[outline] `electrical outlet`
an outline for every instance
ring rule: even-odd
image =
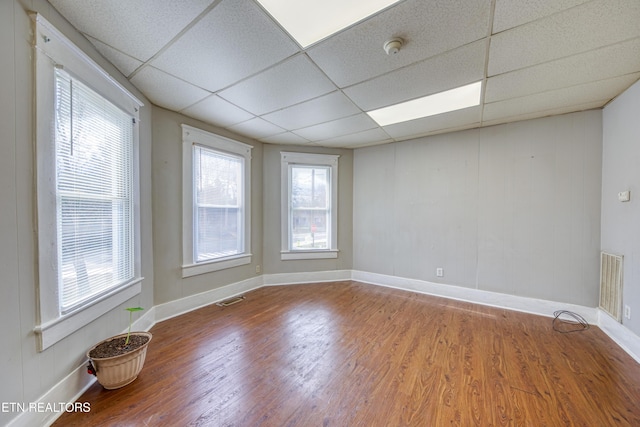
[[[443,269],[444,268],[436,268],[436,276],[439,277],[443,277],[444,274]]]
[[[256,274],[257,274],[261,272],[261,267],[260,265],[256,265],[255,270]]]
[[[631,307],[629,305],[625,305],[624,310],[624,317],[628,319],[631,319]]]

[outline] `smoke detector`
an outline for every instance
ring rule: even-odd
[[[394,38],[389,40],[384,43],[383,47],[385,51],[388,55],[393,55],[397,54],[400,50],[403,44],[403,40],[400,38]]]

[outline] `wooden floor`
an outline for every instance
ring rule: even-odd
[[[66,413],[53,425],[62,426],[504,426],[640,426],[640,365],[618,347],[599,328],[564,334],[552,330],[552,319],[347,281],[343,282],[262,288],[247,294],[244,302],[224,308],[213,305],[155,325],[144,369],[135,382],[119,390],[107,391],[96,383],[78,401],[91,403],[90,413]]]

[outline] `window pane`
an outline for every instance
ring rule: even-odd
[[[315,208],[328,209],[330,188],[328,184],[330,169],[326,167],[316,167],[292,166],[292,180],[291,199],[293,208]]]
[[[83,84],[59,69],[56,73],[56,174],[59,282],[61,312],[67,311],[131,280],[134,275],[133,201],[132,196],[133,128],[132,117]]]
[[[295,250],[324,249],[330,248],[329,236],[328,232],[330,225],[330,204],[331,196],[330,173],[331,169],[327,167],[294,165],[290,170],[291,180],[290,211],[290,223],[291,235],[290,249]]]
[[[244,158],[227,154],[196,145],[194,149],[194,250],[194,262],[200,262],[237,254],[244,253],[243,223],[244,225],[243,192]]]
[[[237,254],[241,252],[239,245],[241,243],[239,237],[241,234],[240,223],[241,213],[239,208],[198,207],[197,219],[198,227],[197,240],[198,256],[197,261],[202,261]]]
[[[198,204],[222,205],[231,205],[238,206],[241,199],[242,183],[242,167],[243,159],[233,156],[218,152],[199,146],[195,146],[195,157],[194,161],[195,165],[194,171],[196,175],[196,195]]]

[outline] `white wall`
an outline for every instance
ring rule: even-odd
[[[22,379],[23,364],[22,359],[23,332],[20,326],[21,319],[20,298],[34,297],[34,293],[21,287],[21,280],[33,282],[33,271],[24,267],[20,268],[19,259],[33,250],[33,238],[30,231],[31,225],[29,221],[24,225],[24,216],[18,209],[28,209],[31,205],[30,201],[23,201],[19,208],[17,201],[19,184],[24,175],[19,169],[16,160],[31,154],[30,148],[18,145],[18,134],[26,146],[30,145],[29,135],[24,128],[16,123],[18,112],[16,90],[25,89],[25,84],[18,84],[16,73],[22,71],[13,60],[2,60],[0,64],[0,127],[2,154],[0,158],[0,205],[0,283],[0,322],[3,326],[0,330],[0,339],[4,343],[0,348],[0,372],[2,373],[3,385],[0,389],[0,402],[21,400],[25,389]],[[12,2],[0,2],[0,58],[16,58],[16,37],[23,37],[17,27],[23,27],[29,24],[19,17],[16,24],[16,5]],[[0,413],[0,425],[15,416]],[[22,236],[17,232],[21,221],[20,229],[26,230],[27,234]],[[19,108],[24,112],[26,108],[24,105]],[[31,338],[35,349],[35,338]],[[34,315],[34,309],[28,312]],[[22,39],[20,45],[25,44]]]
[[[33,119],[32,97],[34,92],[31,57],[31,21],[26,11],[38,11],[76,43],[122,83],[143,99],[141,95],[108,63],[43,0],[1,0],[0,6],[0,142],[2,153],[0,157],[0,262],[0,366],[0,402],[35,402],[85,361],[84,353],[93,343],[126,329],[128,317],[122,308],[132,304],[150,308],[153,303],[152,237],[151,232],[151,110],[147,106],[141,110],[140,144],[141,166],[142,273],[144,277],[142,294],[112,311],[42,352],[36,350],[36,337],[33,332],[36,322],[36,283],[37,249],[35,242]],[[0,425],[4,425],[19,414],[0,411]]]
[[[631,306],[631,319],[623,319],[623,325],[640,336],[640,82],[638,82],[608,105],[603,111],[603,152],[602,215],[601,246],[604,251],[624,255],[623,304]],[[618,192],[631,190],[631,201],[622,203],[617,200]]]
[[[595,307],[597,303],[599,280],[601,159],[602,115],[597,110],[447,134],[398,143],[355,150],[354,162],[354,269],[370,272],[515,295]],[[444,269],[444,277],[435,277],[438,266]]]

